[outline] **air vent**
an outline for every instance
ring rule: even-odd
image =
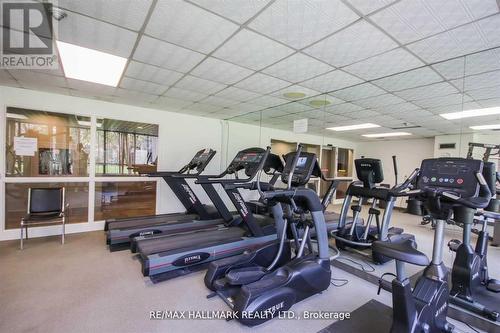
[[[439,145],[439,149],[454,149],[456,148],[456,144],[454,143],[444,143]]]

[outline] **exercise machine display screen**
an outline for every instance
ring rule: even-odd
[[[253,153],[239,153],[235,158],[233,161],[235,163],[258,163],[261,161],[263,154]]]
[[[292,186],[302,186],[308,183],[309,179],[313,176],[318,176],[318,172],[320,173],[319,167],[315,153],[302,152],[298,159],[293,173],[292,180]],[[284,170],[282,174],[282,182],[287,183],[291,170],[296,153],[292,152],[285,155],[285,165]]]
[[[296,165],[296,168],[301,168],[305,167],[305,166],[307,162],[307,157],[299,157]]]
[[[438,158],[436,159],[427,159],[422,161],[420,176],[418,182],[418,188],[425,188],[446,189],[464,197],[472,197],[476,195],[479,189],[479,184],[475,173],[481,173],[483,168],[483,162],[478,160],[459,158]]]

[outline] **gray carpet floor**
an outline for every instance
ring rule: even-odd
[[[18,241],[0,241],[0,332],[199,332],[316,332],[330,324],[332,320],[274,320],[252,329],[242,326],[237,321],[211,320],[149,320],[150,312],[158,310],[227,310],[225,303],[218,298],[206,299],[207,291],[203,283],[203,272],[193,274],[153,285],[140,273],[140,263],[127,251],[109,253],[105,245],[103,231],[68,235],[66,244],[61,247],[58,236],[27,240],[24,251],[18,250]],[[304,311],[351,311],[373,298],[390,305],[391,301],[390,294],[384,291],[378,297],[374,285],[334,268],[333,273],[335,278],[349,280],[348,284],[341,287],[332,286],[325,292],[310,298],[294,306],[293,310],[299,315]],[[405,228],[415,234],[422,250],[429,253],[432,245],[432,230],[428,227],[420,227],[418,217],[395,212],[394,224]],[[490,262],[500,262],[500,249],[490,247]],[[459,237],[459,232],[453,228],[447,228],[447,238]],[[500,277],[500,265],[491,265],[492,275]],[[392,270],[393,264],[376,267],[379,272]],[[459,324],[457,332],[474,332],[466,326]]]

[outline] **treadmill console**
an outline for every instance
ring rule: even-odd
[[[464,198],[478,197],[479,187],[479,182],[475,173],[482,173],[483,169],[483,162],[479,160],[459,158],[437,158],[435,159],[426,159],[422,161],[419,178],[416,186],[421,189],[428,189],[443,190]]]
[[[261,162],[262,158],[265,156],[266,150],[261,148],[250,148],[238,152],[238,153],[229,165],[226,170],[229,174],[237,172],[244,169],[247,176],[253,175],[257,172]]]
[[[198,173],[201,173],[206,167],[211,160],[215,155],[217,151],[210,149],[203,149],[199,151],[198,151],[191,161],[189,162],[188,166],[189,170],[196,169]]]
[[[295,187],[303,186],[307,184],[312,176],[317,177],[321,177],[321,171],[315,154],[307,152],[302,152],[299,157],[292,176],[292,186]],[[285,155],[285,166],[282,175],[282,181],[287,184],[288,178],[291,172],[292,167],[296,152],[292,152]]]
[[[355,162],[356,173],[359,180],[363,182],[363,187],[372,189],[376,185],[374,184],[383,182],[384,178],[382,165],[381,160],[377,159],[369,158],[362,158],[360,159],[356,159]]]

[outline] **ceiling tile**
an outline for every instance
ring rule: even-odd
[[[391,4],[395,2],[397,0],[372,0],[368,1],[364,0],[347,0],[347,2],[351,3],[355,8],[365,15],[369,14],[383,7]]]
[[[362,106],[366,108],[378,108],[389,105],[398,104],[405,102],[404,100],[398,97],[391,94],[385,94],[383,95],[376,96],[372,97],[369,97],[364,99],[356,100],[354,103],[358,105]]]
[[[205,98],[209,95],[193,91],[178,88],[174,87],[171,87],[164,95],[164,96],[173,98],[178,99],[195,102]]]
[[[120,83],[120,87],[131,90],[143,92],[155,95],[160,95],[165,92],[168,88],[168,86],[161,85],[154,83],[135,79],[126,77],[124,77]]]
[[[429,0],[403,0],[371,16],[371,19],[377,24],[403,44],[409,43],[456,27],[495,13],[499,10],[495,0],[441,0],[437,1]]]
[[[259,105],[265,107],[270,107],[286,103],[288,103],[288,101],[283,99],[271,96],[262,96],[255,99],[250,100],[249,103]]]
[[[325,73],[334,69],[333,67],[300,53],[297,53],[263,70],[263,72],[292,82],[299,82],[321,74]]]
[[[283,45],[251,31],[244,29],[239,32],[221,47],[214,52],[212,56],[252,69],[259,70],[293,53],[293,50]]]
[[[498,32],[500,27],[500,15],[495,15],[478,21],[477,24],[481,30],[483,36],[485,36],[487,41],[487,47],[491,47],[500,45],[500,37]],[[492,2],[494,1],[488,0]],[[479,6],[480,7],[483,5]]]
[[[477,100],[495,98],[500,98],[500,86],[494,86],[492,87],[484,88],[473,90],[468,91],[467,94]]]
[[[496,107],[500,106],[500,98],[493,98],[489,99],[479,100],[477,102],[479,106],[478,108]]]
[[[301,83],[301,85],[305,86],[323,93],[332,91],[340,89],[357,84],[363,82],[362,80],[350,74],[340,70],[336,70],[316,77]]]
[[[447,82],[440,82],[442,83],[437,83],[429,85],[416,88],[413,88],[396,92],[394,94],[409,101],[447,95],[451,94],[458,93],[458,90]]]
[[[208,53],[212,51],[228,38],[238,29],[238,25],[198,7],[183,1],[158,1],[145,31],[148,35],[203,53]]]
[[[119,100],[121,103],[125,102],[133,104],[133,102],[139,103],[142,105],[145,103],[149,103],[154,101],[158,99],[158,96],[155,94],[150,94],[146,92],[136,91],[127,89],[117,88],[114,93],[114,97],[115,96],[119,97],[114,100]]]
[[[381,106],[382,107],[375,108],[375,110],[383,114],[397,114],[402,112],[406,112],[420,109],[420,107],[408,102],[398,104]]]
[[[101,20],[130,29],[137,31],[139,31],[143,24],[152,2],[152,0],[143,0],[139,1],[131,0],[109,1],[91,0],[82,1],[78,0],[58,0],[54,2],[56,6],[76,12]],[[72,12],[67,14],[71,16]]]
[[[467,102],[471,100],[468,96],[460,94],[451,94],[451,95],[435,97],[431,98],[427,98],[412,102],[413,103],[424,108],[433,108],[441,106],[461,104],[463,102]]]
[[[448,113],[452,112],[456,112],[464,110],[476,109],[481,108],[481,105],[474,101],[470,101],[472,102],[467,102],[462,105],[462,103],[457,104],[447,105],[430,108],[427,110],[435,114]],[[441,120],[443,119],[442,117]]]
[[[74,13],[64,19],[58,22],[57,39],[61,41],[96,50],[127,58],[129,57],[136,41],[138,34],[126,29],[81,15]]]
[[[240,103],[237,101],[228,99],[215,96],[210,96],[205,99],[201,100],[200,103],[216,106],[220,108],[229,107],[233,107],[234,105]]]
[[[355,111],[358,111],[364,109],[361,106],[350,103],[343,103],[338,105],[328,106],[324,110],[330,114],[342,115],[346,116],[346,115]]]
[[[66,88],[66,82],[65,78],[46,74],[29,71],[29,70],[20,69],[18,70],[9,70],[10,75],[6,72],[1,76],[2,80],[8,82],[13,81],[12,83],[16,83],[12,78],[12,77],[22,86],[26,88],[35,87],[41,87],[45,86]]]
[[[256,14],[269,3],[270,0],[240,0],[236,1],[218,0],[190,0],[190,2],[198,4],[198,5],[227,18],[237,22],[241,24],[245,22]]]
[[[473,90],[495,86],[500,86],[500,70],[496,70],[498,71],[493,71],[480,74],[473,75],[465,77],[465,79],[461,79],[450,81],[457,87],[462,91],[466,91]]]
[[[432,65],[436,70],[448,79],[455,79],[463,77],[465,70],[465,75],[471,75],[500,69],[500,48],[484,51],[463,57],[442,62]]]
[[[203,54],[185,49],[166,42],[160,41],[147,36],[142,36],[142,37],[134,54],[133,58],[142,62],[162,67],[184,73],[190,70],[204,58]]]
[[[195,103],[183,108],[182,111],[186,110],[198,112],[203,113],[211,113],[221,109],[221,107],[204,103],[205,102],[200,101],[200,102]]]
[[[129,64],[125,73],[125,76],[145,81],[149,81],[161,85],[168,86],[173,84],[180,79],[183,75],[181,73],[142,63],[135,61],[131,61]]]
[[[181,79],[175,86],[178,88],[184,89],[206,94],[211,94],[221,90],[227,86],[222,84],[208,80],[203,79],[199,78],[189,75],[188,75]]]
[[[97,96],[112,96],[115,92],[116,88],[114,87],[78,80],[66,78],[67,86],[75,91],[83,92],[88,94],[92,97]]]
[[[369,97],[374,96],[385,94],[385,91],[381,89],[370,83],[365,83],[333,92],[330,94],[332,95],[346,101],[351,101]]]
[[[267,8],[249,24],[250,27],[274,39],[282,42],[294,48],[299,49],[309,45],[349,24],[360,17],[339,0],[307,0],[299,1],[277,0],[272,5]]]
[[[322,94],[321,93],[315,90],[307,88],[303,86],[299,85],[293,85],[291,86],[290,86],[272,93],[271,95],[289,100],[289,101],[298,100],[309,97],[314,96]],[[284,96],[284,94],[289,93],[297,93],[297,92],[305,94],[305,96],[300,98],[291,98]]]
[[[260,73],[257,73],[239,82],[235,86],[240,88],[263,94],[268,94],[273,92],[284,88],[291,85],[291,83]]]
[[[371,80],[397,73],[424,65],[423,63],[410,53],[402,48],[399,48],[388,52],[365,60],[343,68],[348,72],[355,74],[368,80]]]
[[[243,103],[238,104],[232,108],[234,108],[236,110],[247,113],[248,112],[252,112],[260,110],[266,107],[261,105],[251,103],[249,102],[245,102]]]
[[[202,63],[192,70],[191,74],[198,77],[221,83],[228,84],[233,84],[254,73],[254,71],[217,59],[212,57],[208,57],[210,58],[205,59]]]
[[[363,109],[365,110],[354,111],[350,113],[347,113],[346,116],[347,116],[354,119],[370,119],[375,120],[374,117],[376,117],[380,115],[379,113],[373,110]]]
[[[262,95],[247,90],[234,87],[228,87],[214,95],[215,96],[233,100],[238,101],[244,102],[258,97]]]
[[[371,24],[363,20],[358,22],[347,28],[305,49],[304,52],[322,60],[337,67],[344,66],[397,47],[396,43],[382,32]]]
[[[18,87],[19,85],[15,79],[13,77],[7,70],[0,70],[0,85],[13,86],[14,86]]]
[[[152,104],[155,106],[161,107],[163,108],[180,109],[189,105],[193,102],[173,98],[162,96],[161,96]]]
[[[433,70],[429,66],[424,67],[402,73],[398,74],[392,75],[388,77],[373,81],[372,83],[388,91],[397,91],[415,87],[437,82],[442,81],[442,78]]]
[[[410,44],[407,47],[416,54],[427,62],[430,63],[436,62],[447,59],[482,50],[492,46],[488,44],[481,34],[479,26],[475,23],[471,23]]]

